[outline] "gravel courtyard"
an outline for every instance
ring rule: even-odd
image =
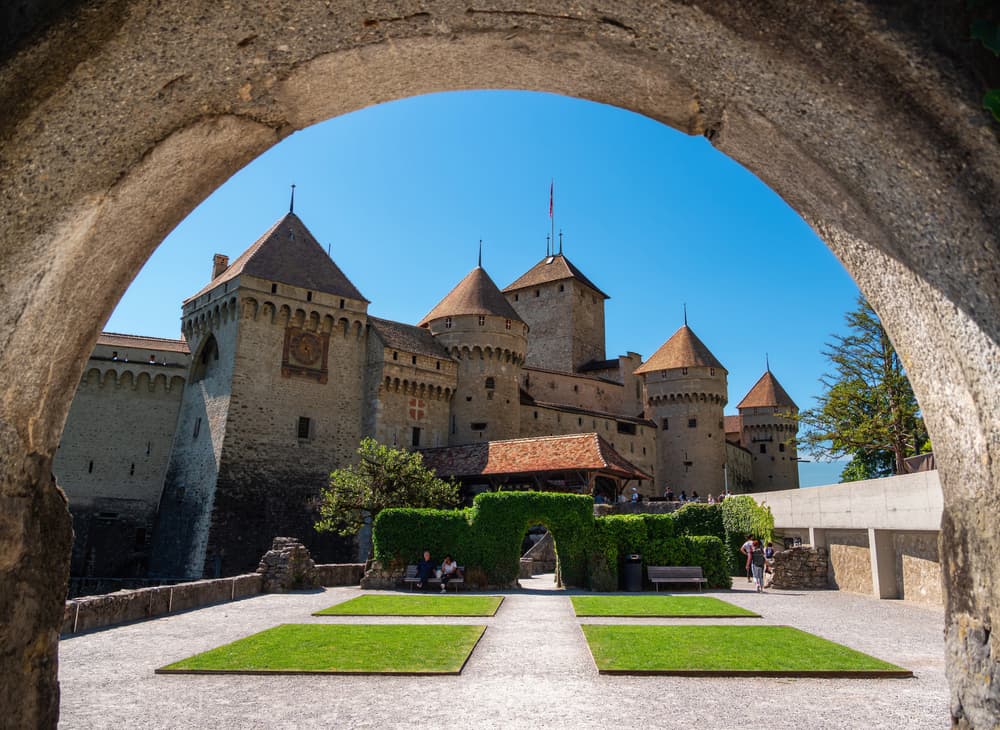
[[[708,620],[575,618],[567,591],[536,590],[551,585],[538,578],[524,582],[527,590],[508,593],[495,618],[312,617],[311,612],[361,594],[358,588],[333,588],[314,592],[263,596],[67,638],[60,645],[61,725],[66,728],[154,728],[471,727],[602,727],[614,726],[672,728],[920,728],[949,727],[948,690],[944,672],[943,613],[940,609],[837,592],[770,591],[760,596],[737,578],[733,590],[705,592],[762,614],[764,619],[716,619]],[[913,670],[914,679],[764,679],[600,676],[578,626],[582,623],[769,623],[795,626]],[[483,623],[489,627],[461,676],[434,677],[200,676],[154,675],[155,668],[281,623]]]

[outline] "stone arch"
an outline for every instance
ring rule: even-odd
[[[134,387],[134,375],[132,371],[126,370],[119,375],[117,383],[118,387]]]
[[[1000,439],[992,425],[1000,408],[1000,210],[1000,151],[979,107],[980,63],[973,51],[941,30],[962,12],[958,1],[929,6],[918,21],[885,3],[713,4],[659,3],[615,8],[613,15],[570,4],[551,14],[518,0],[499,8],[444,5],[390,20],[368,17],[366,6],[338,1],[321,12],[337,14],[339,23],[326,23],[308,3],[289,8],[288,23],[318,30],[297,36],[267,25],[260,40],[287,48],[257,64],[239,42],[243,27],[258,27],[269,6],[261,1],[205,11],[232,14],[231,22],[199,22],[168,3],[139,14],[120,11],[139,0],[93,8],[94,12],[59,15],[45,28],[15,20],[1,72],[14,79],[12,113],[2,120],[4,168],[20,183],[15,194],[0,199],[1,252],[8,276],[3,309],[21,315],[0,327],[0,367],[10,373],[31,359],[38,332],[55,334],[52,357],[77,367],[21,373],[0,398],[0,435],[12,458],[28,465],[36,453],[51,454],[97,327],[155,245],[207,192],[280,138],[313,122],[404,94],[463,88],[525,88],[579,96],[627,108],[709,140],[760,176],[804,216],[858,280],[903,355],[936,445],[945,495],[944,556],[954,713],[964,722],[986,725],[1000,710],[1000,666],[970,638],[988,631],[990,606],[1000,595],[1000,567],[994,565],[1000,536],[983,530],[982,514],[1000,517]],[[26,642],[10,655],[11,676],[46,675],[8,716],[54,724],[54,661],[25,672],[19,663],[37,637],[53,634],[60,575],[36,590],[17,566],[1,568],[0,593],[49,606],[36,621],[48,629],[13,632]],[[29,552],[54,557],[67,550],[68,522],[48,475],[27,467],[7,470],[34,497],[11,520],[29,525],[34,518],[52,526]],[[162,68],[175,69],[183,83],[148,95],[142,87]],[[82,60],[52,39],[98,39],[81,47]],[[72,299],[82,282],[94,282],[92,297]],[[62,140],[68,129],[74,133],[74,153],[66,155]],[[228,43],[211,34],[219,27],[231,28]],[[34,410],[43,393],[52,407],[40,414]],[[113,88],[123,104],[100,104]],[[892,128],[892,139],[870,133],[875,128]],[[54,655],[52,638],[38,644]],[[183,32],[186,44],[169,42]]]

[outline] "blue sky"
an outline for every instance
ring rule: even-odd
[[[608,357],[634,350],[647,357],[681,325],[685,302],[691,327],[729,370],[729,413],[763,372],[766,351],[773,371],[801,408],[811,407],[826,365],[821,352],[831,333],[843,330],[843,314],[854,307],[857,288],[850,276],[801,218],[757,178],[699,137],[690,137],[647,118],[609,106],[548,94],[491,91],[430,94],[372,107],[313,126],[284,140],[231,178],[183,221],[154,253],[107,323],[106,330],[165,337],[178,337],[181,301],[208,282],[214,252],[236,257],[288,209],[289,184],[296,183],[296,212],[366,297],[372,314],[414,324],[475,265],[479,239],[483,239],[483,265],[502,289],[545,255],[550,179],[555,181],[555,225],[564,232],[564,252],[582,271],[612,297],[606,304]],[[802,464],[803,485],[836,482],[841,464]]]

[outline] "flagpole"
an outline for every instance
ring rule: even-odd
[[[554,221],[554,178],[550,183],[550,207],[549,211],[551,228],[551,236],[550,240],[552,243],[552,252],[554,256],[555,246]]]

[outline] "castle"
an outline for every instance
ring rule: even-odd
[[[320,559],[344,558],[344,541],[312,530],[316,499],[331,469],[351,463],[363,436],[406,448],[427,449],[428,463],[448,464],[448,448],[478,444],[484,464],[496,442],[523,439],[502,446],[510,464],[500,471],[503,482],[594,493],[614,500],[627,485],[643,496],[697,491],[700,495],[798,488],[795,404],[768,369],[738,405],[739,416],[726,416],[727,370],[685,322],[647,361],[634,352],[608,360],[605,351],[605,294],[561,252],[552,252],[502,291],[478,265],[415,326],[369,316],[369,303],[322,248],[296,214],[289,211],[234,261],[215,255],[210,283],[183,303],[181,341],[104,333],[90,358],[69,415],[53,471],[69,498],[76,536],[70,572],[76,576],[189,578],[232,574],[253,568],[276,534],[300,536]],[[495,486],[498,471],[477,467],[458,474],[468,489]],[[530,466],[516,465],[521,453],[538,456]],[[590,433],[589,439],[555,437]]]

